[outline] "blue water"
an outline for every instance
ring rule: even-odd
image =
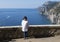
[[[0,26],[12,26],[21,25],[21,21],[24,16],[27,16],[28,18],[29,24],[32,25],[40,25],[51,24],[50,20],[48,20],[46,16],[40,14],[38,10],[36,9],[0,9]]]

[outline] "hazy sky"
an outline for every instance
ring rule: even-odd
[[[0,0],[0,8],[36,8],[40,6],[47,1],[60,1],[58,0]]]

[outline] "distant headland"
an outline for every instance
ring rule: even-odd
[[[54,1],[47,1],[49,2],[45,2],[42,6],[38,8],[41,14],[46,15],[47,15],[47,18],[51,20],[50,21],[53,23],[51,24],[60,24],[60,2]]]

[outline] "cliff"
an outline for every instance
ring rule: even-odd
[[[41,11],[40,12],[43,12],[44,15],[47,15],[47,18],[50,19],[50,20],[53,24],[60,24],[60,2],[52,2],[52,1],[49,1],[43,4],[42,7],[44,7],[44,11],[43,11],[40,9]],[[41,7],[40,8],[41,8]]]

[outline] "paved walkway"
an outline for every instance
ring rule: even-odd
[[[53,37],[45,38],[32,38],[24,40],[23,38],[21,39],[15,39],[9,42],[60,42],[60,36],[55,36],[57,37]]]

